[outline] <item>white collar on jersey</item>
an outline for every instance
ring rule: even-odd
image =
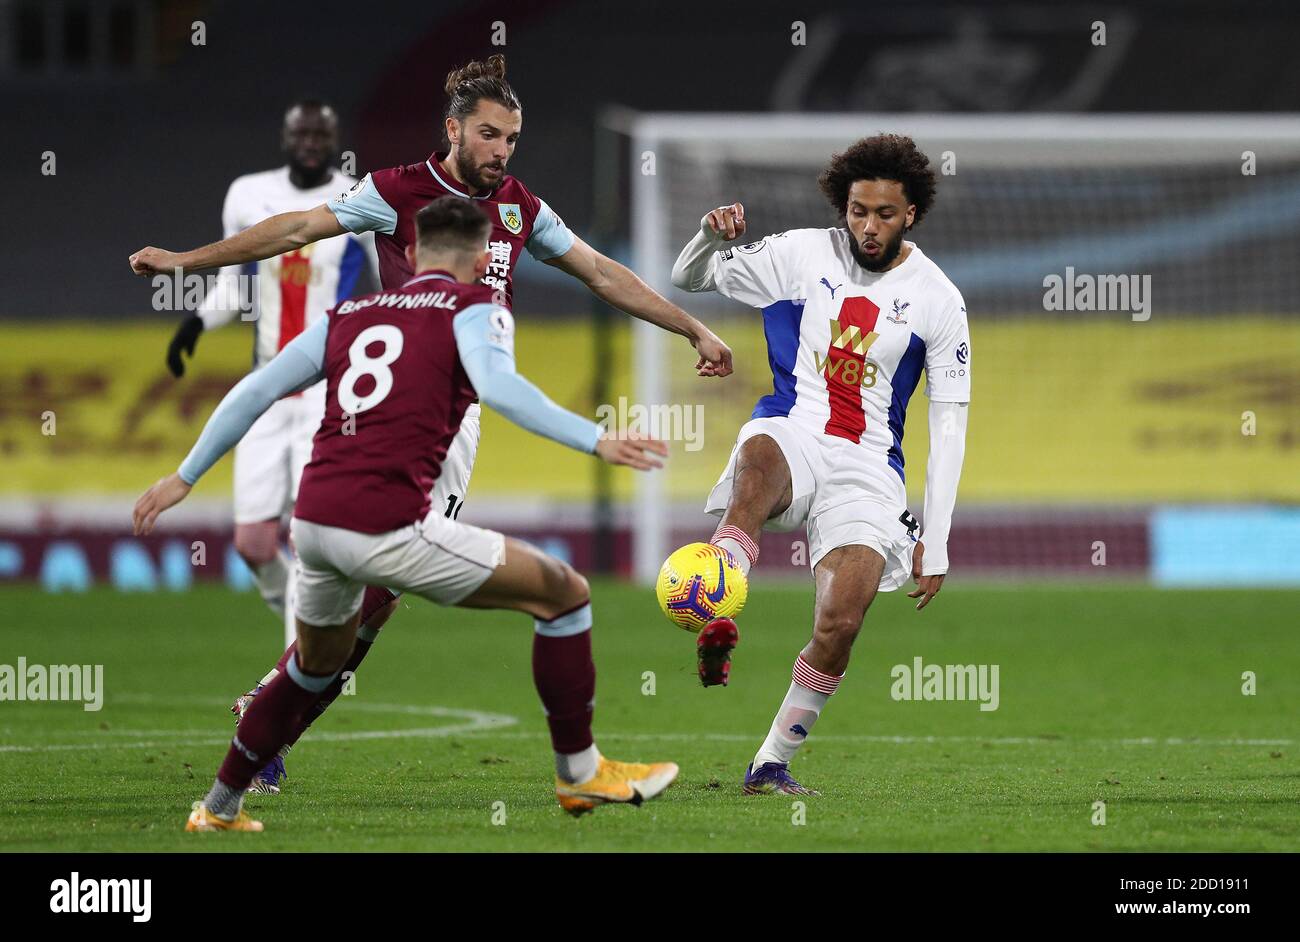
[[[402,287],[404,288],[421,281],[429,279],[436,279],[454,281],[455,279],[450,275],[439,272],[430,272],[430,273],[414,277],[404,283]]]
[[[431,174],[438,183],[451,193],[464,198],[468,198],[472,200],[483,200],[490,196],[495,190],[487,190],[480,194],[472,196],[456,188],[450,184],[440,175],[432,162],[427,158],[425,163]]]

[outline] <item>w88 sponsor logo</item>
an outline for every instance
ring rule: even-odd
[[[872,388],[876,384],[878,376],[878,365],[872,361],[852,359],[833,360],[828,356],[824,357],[819,353],[813,352],[818,372],[823,373],[828,381],[836,381],[849,386],[860,386],[864,388]]]

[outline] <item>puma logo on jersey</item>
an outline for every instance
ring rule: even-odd
[[[833,301],[837,289],[842,286],[842,284],[831,286],[827,278],[823,277],[820,281],[820,284],[824,285],[830,290],[832,299]]]

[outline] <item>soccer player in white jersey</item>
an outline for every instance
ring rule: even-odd
[[[198,311],[181,322],[168,348],[167,363],[173,374],[181,378],[185,368],[182,352],[192,356],[201,333],[251,316],[254,327],[253,368],[261,368],[331,307],[358,292],[363,272],[377,286],[378,263],[372,234],[347,234],[306,245],[262,261],[224,268]],[[283,620],[289,568],[279,540],[281,517],[292,509],[301,473],[311,455],[312,440],[324,412],[324,383],[278,401],[256,422],[234,451],[234,547],[252,572],[254,583],[267,605]],[[280,168],[237,177],[229,187],[222,210],[223,237],[230,238],[272,213],[307,210],[355,185],[356,180],[332,166],[338,154],[338,119],[332,107],[318,100],[301,100],[286,109],[281,141],[287,162]],[[241,289],[241,276],[253,287]]]
[[[732,247],[746,231],[745,209],[739,203],[714,209],[702,219],[700,232],[683,250],[673,269],[673,282],[687,291],[711,290],[762,310],[774,390],[759,401],[705,507],[722,520],[712,542],[731,551],[746,572],[757,559],[759,530],[807,529],[815,592],[814,632],[794,663],[792,683],[742,783],[745,793],[811,794],[790,775],[788,765],[844,676],[854,640],[876,591],[892,591],[913,576],[919,611],[939,592],[948,569],[947,542],[963,457],[970,390],[971,353],[965,305],[958,290],[906,234],[931,209],[936,181],[928,160],[907,136],[881,135],[860,140],[833,158],[818,183],[842,221],[838,228],[793,230]],[[924,367],[930,432],[922,530],[907,509],[902,446],[906,409]],[[736,627],[722,618],[700,633],[701,676],[706,684],[725,682]]]

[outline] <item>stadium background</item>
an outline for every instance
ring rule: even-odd
[[[224,189],[236,175],[279,165],[278,128],[285,103],[305,94],[334,102],[358,173],[426,155],[438,137],[442,77],[462,56],[447,50],[504,51],[525,107],[525,132],[511,168],[595,246],[631,261],[635,162],[624,127],[634,113],[898,113],[901,117],[1022,113],[1270,113],[1294,111],[1300,68],[1287,43],[1300,19],[1288,3],[1245,4],[1228,19],[1216,3],[1155,3],[1081,11],[1066,3],[910,3],[884,21],[828,4],[648,4],[629,9],[594,3],[386,4],[373,17],[344,2],[316,2],[289,28],[252,2],[8,2],[0,2],[0,92],[8,202],[0,349],[0,581],[37,582],[54,592],[112,583],[122,589],[183,588],[199,578],[247,588],[247,576],[229,548],[229,458],[159,536],[139,543],[129,537],[129,506],[142,487],[174,468],[216,402],[248,366],[251,330],[241,323],[205,335],[184,380],[172,380],[162,359],[176,316],[152,310],[150,285],[128,273],[125,255],[145,243],[180,249],[217,238]],[[1227,162],[1218,182],[1181,174],[1172,160],[1175,185],[1104,194],[1132,214],[1119,219],[1087,211],[1089,194],[1026,196],[1013,174],[986,192],[961,177],[941,178],[936,212],[914,236],[967,293],[977,367],[972,425],[951,548],[954,571],[976,578],[1129,579],[1168,584],[1300,584],[1300,319],[1298,164],[1265,167],[1252,179]],[[489,417],[464,519],[519,532],[591,571],[631,572],[635,492],[631,473],[606,470]],[[1203,232],[1173,268],[1121,266],[1114,271],[1154,272],[1152,321],[1136,325],[1126,315],[1042,310],[1040,271],[1013,290],[980,290],[971,246],[1015,253],[1026,216],[1044,220],[1040,238],[1123,239],[1147,209],[1167,225]],[[637,392],[635,337],[626,319],[603,308],[571,279],[525,259],[516,277],[520,367],[563,404],[585,414]],[[711,532],[699,508],[751,403],[769,383],[758,316],[741,317],[723,312],[740,371],[727,385],[692,388],[673,401],[704,404],[708,427],[701,451],[677,451],[665,498],[680,542]],[[692,177],[704,209],[741,195],[762,235],[765,182],[723,176],[711,187]],[[926,409],[919,393],[907,432],[910,493],[920,509]],[[764,567],[804,578],[794,534],[765,540]],[[834,40],[810,52],[789,42],[793,19]],[[811,177],[779,182],[805,191],[794,205],[818,206]],[[1092,20],[1107,22],[1106,48],[1085,41]],[[719,309],[708,300],[676,298],[711,321]],[[192,540],[207,541],[209,564],[190,566]],[[1253,230],[1251,206],[1272,215],[1267,236]],[[507,23],[505,48],[492,47],[488,23]],[[693,230],[674,216],[668,242],[683,243]],[[990,196],[1019,222],[980,214]],[[936,61],[958,62],[969,70],[902,67]],[[193,21],[204,21],[206,45],[191,45]],[[54,176],[37,172],[46,151],[58,161]]]
[[[1293,2],[547,3],[0,0],[0,168],[6,185],[0,280],[0,851],[1295,851],[1300,650],[1294,645],[1300,443],[1300,13]],[[977,160],[970,136],[916,240],[963,288],[971,317],[975,400],[944,594],[923,610],[890,592],[874,601],[846,679],[796,760],[799,779],[823,793],[793,818],[791,803],[745,797],[737,786],[807,635],[811,593],[796,534],[768,536],[727,688],[702,688],[690,636],[666,624],[647,589],[627,579],[647,519],[683,542],[711,531],[698,509],[738,426],[770,379],[755,313],[703,296],[678,297],[734,346],[739,372],[724,383],[700,383],[688,374],[693,359],[679,340],[658,349],[569,278],[524,257],[516,281],[521,367],[571,409],[594,415],[602,404],[703,405],[704,438],[698,451],[678,440],[657,502],[645,480],[525,436],[491,414],[463,519],[495,524],[569,556],[593,577],[601,750],[628,759],[673,759],[681,778],[659,801],[570,822],[550,788],[553,758],[532,685],[528,620],[513,613],[443,611],[409,599],[352,681],[349,695],[293,751],[281,796],[250,796],[265,833],[196,841],[179,827],[231,734],[230,700],[262,676],[282,649],[281,630],[230,551],[229,460],[219,464],[156,539],[129,537],[129,506],[142,488],[173,468],[220,397],[249,365],[251,330],[238,323],[203,337],[185,378],[174,381],[163,365],[177,314],[154,311],[151,285],[126,270],[138,246],[189,247],[218,236],[221,199],[234,176],[280,165],[279,128],[285,104],[301,95],[333,100],[358,171],[407,162],[432,150],[449,68],[491,46],[492,23],[505,26],[509,72],[526,110],[514,171],[593,244],[629,262],[646,251],[646,228],[670,252],[690,235],[703,209],[739,197],[757,232],[828,223],[811,171],[830,148],[815,133],[777,134],[782,122],[862,118],[855,134],[965,120],[997,151]],[[1062,269],[1153,277],[1148,321],[1124,313],[1045,311],[1041,278]],[[1001,670],[1000,704],[897,699],[890,666],[975,664]],[[103,667],[102,711],[76,700],[12,702],[23,665]],[[909,491],[920,510],[926,410],[917,393],[905,438]],[[1075,915],[1110,898],[1053,875],[1042,895]],[[910,885],[934,897],[936,880],[899,878],[873,901],[882,912],[908,907]],[[1078,133],[1065,147],[1007,134],[1048,114],[1060,133]],[[1157,138],[1170,121],[1222,131],[1214,139]],[[1022,882],[985,899],[996,917],[1019,910]],[[640,149],[648,120],[660,121],[653,178]],[[692,122],[717,122],[717,135],[683,144]],[[745,122],[771,123],[766,138],[742,138]],[[244,881],[241,901],[263,884],[278,896],[283,882]],[[1242,151],[1258,153],[1257,174],[1241,174]],[[1143,132],[1122,141],[1089,122]],[[792,45],[792,21],[807,25],[807,46]],[[1095,20],[1107,24],[1107,45],[1090,42]],[[192,23],[205,27],[205,46],[191,45]]]

